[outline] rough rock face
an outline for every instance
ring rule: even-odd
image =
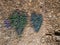
[[[0,0],[0,45],[60,45],[60,0],[23,0],[25,1],[19,0]],[[18,37],[16,32],[14,28],[6,28],[4,23],[4,19],[8,18],[12,12],[12,11],[16,9],[23,10],[25,12],[27,12],[28,16],[28,22],[26,27],[25,25],[25,28],[23,32],[24,32],[22,36],[22,38],[20,38]],[[31,14],[32,12],[36,12],[38,14],[42,14],[43,18],[43,22],[39,32],[38,33],[34,32],[34,28],[32,28],[30,20],[31,18]]]
[[[45,13],[47,16],[46,15],[47,19],[47,23],[48,25],[47,26],[48,32],[51,36],[52,34],[52,36],[54,40],[53,42],[55,42],[51,44],[54,45],[52,44],[56,45],[60,45],[60,40],[59,42],[60,38],[60,20],[59,22],[60,18],[60,0],[49,0],[51,1],[46,0],[45,2],[45,6],[46,10],[45,8]]]

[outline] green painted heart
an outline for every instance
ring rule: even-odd
[[[25,26],[26,26],[27,22],[27,17],[25,12],[17,10],[14,10],[10,16],[9,17],[10,23],[13,28],[14,26],[18,35],[21,35],[23,31]]]

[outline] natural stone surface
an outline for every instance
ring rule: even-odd
[[[0,29],[0,45],[60,45],[60,42],[55,41],[58,40],[59,41],[60,37],[59,39],[60,36],[56,36],[55,33],[56,31],[60,32],[59,29],[60,31],[60,0],[23,0],[25,1],[21,0],[0,0],[0,24],[2,25]],[[30,19],[31,13],[35,11],[37,14],[42,14],[43,16],[43,24],[39,32],[37,33],[32,30],[34,30],[31,25],[32,24],[27,24],[30,26],[25,27],[24,32],[22,36],[22,38],[19,38],[16,33],[14,28],[12,28],[8,29],[3,26],[5,26],[3,22],[5,21],[3,20],[7,18],[11,15],[8,15],[12,13],[13,12],[11,11],[16,9],[22,10],[26,12],[27,12],[27,13],[29,17],[28,16],[28,21],[30,21]]]

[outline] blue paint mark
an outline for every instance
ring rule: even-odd
[[[32,13],[31,16],[31,21],[36,32],[38,32],[41,27],[43,20],[43,18],[41,14]]]

